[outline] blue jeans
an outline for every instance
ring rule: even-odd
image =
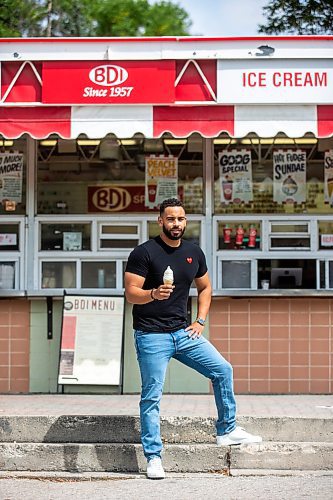
[[[218,416],[216,424],[217,435],[222,435],[231,432],[235,427],[236,406],[233,389],[233,372],[231,364],[223,358],[213,345],[202,336],[192,340],[182,328],[181,330],[171,333],[148,333],[140,331],[135,331],[135,341],[137,356],[141,374],[142,388],[140,404],[141,439],[145,456],[148,461],[155,456],[160,457],[162,449],[162,443],[160,433],[160,403],[168,362],[173,358],[194,369],[211,380],[213,387]]]

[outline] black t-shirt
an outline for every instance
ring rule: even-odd
[[[166,268],[170,266],[174,274],[174,283],[175,287],[169,299],[160,301],[156,300],[143,305],[133,305],[133,329],[148,332],[173,332],[187,326],[187,304],[190,287],[193,279],[202,277],[207,271],[206,259],[200,247],[183,239],[179,247],[172,247],[164,243],[159,236],[136,247],[131,253],[126,267],[126,271],[146,278],[142,289],[150,289],[159,287],[163,282],[163,275]]]

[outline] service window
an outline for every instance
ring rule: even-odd
[[[252,265],[251,261],[247,260],[221,260],[219,263],[219,280],[220,288],[225,289],[251,289],[251,271]]]
[[[203,214],[203,142],[201,137],[195,135],[185,139],[175,139],[170,136],[159,139],[144,138],[140,135],[129,139],[106,137],[99,140],[63,140],[56,137],[39,141],[37,169],[37,214],[83,214],[114,215],[120,213],[155,213],[157,208],[151,205],[160,189],[167,194],[171,191],[166,186],[172,186],[172,190],[183,202],[188,213]],[[171,181],[163,182],[167,175],[166,170],[158,166],[158,159],[161,155],[167,161],[174,159],[174,163],[177,167],[174,173],[175,178]],[[151,156],[157,158],[156,178],[146,178],[147,162]]]
[[[217,243],[218,247],[217,250],[259,250],[261,246],[261,222],[257,220],[250,221],[238,219],[240,220],[230,220],[223,222],[218,222],[218,239]]]
[[[87,223],[83,224],[79,223],[66,223],[60,222],[58,223],[46,222],[41,223],[40,240],[40,251],[87,251],[91,250],[91,224]]]
[[[66,289],[77,288],[77,263],[69,261],[43,261],[41,264],[41,288]]]
[[[332,182],[325,172],[325,160],[328,154],[327,147],[321,140],[309,135],[301,138],[290,138],[280,135],[273,138],[259,138],[253,135],[233,140],[224,133],[218,138],[214,139],[214,215],[223,214],[314,214],[333,214]],[[307,246],[307,240],[300,241],[302,247]]]
[[[11,290],[17,288],[16,284],[17,276],[17,262],[9,261],[0,261],[0,290]]]
[[[117,266],[116,261],[102,261],[86,262],[82,261],[82,267],[81,288],[117,288],[116,268]]]
[[[20,228],[19,223],[11,224],[13,223],[0,223],[0,252],[15,251],[20,251]]]
[[[275,221],[270,223],[269,244],[269,250],[289,250],[293,249],[300,250],[309,250],[311,247],[310,222],[306,220],[302,221]]]
[[[140,224],[131,224],[126,222],[122,223],[113,223],[99,223],[99,236],[98,240],[99,244],[99,250],[116,250],[123,249],[125,250],[132,249],[139,244],[140,236]]]

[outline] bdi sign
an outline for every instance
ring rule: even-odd
[[[110,104],[157,103],[161,104],[173,103],[175,99],[174,83],[175,79],[175,61],[108,61],[104,63],[99,62],[75,61],[43,62],[43,79],[42,102],[46,104]]]
[[[232,60],[218,61],[217,94],[218,103],[242,103],[246,104],[259,103],[266,104],[273,103],[292,103],[296,104],[309,103],[315,104],[332,103],[333,99],[332,87],[333,83],[333,60],[292,60],[288,61],[272,60],[263,60],[247,61]]]

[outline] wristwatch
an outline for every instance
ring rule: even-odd
[[[196,319],[196,322],[200,324],[202,326],[206,325],[205,324],[205,320],[204,319],[199,317],[199,318]]]

